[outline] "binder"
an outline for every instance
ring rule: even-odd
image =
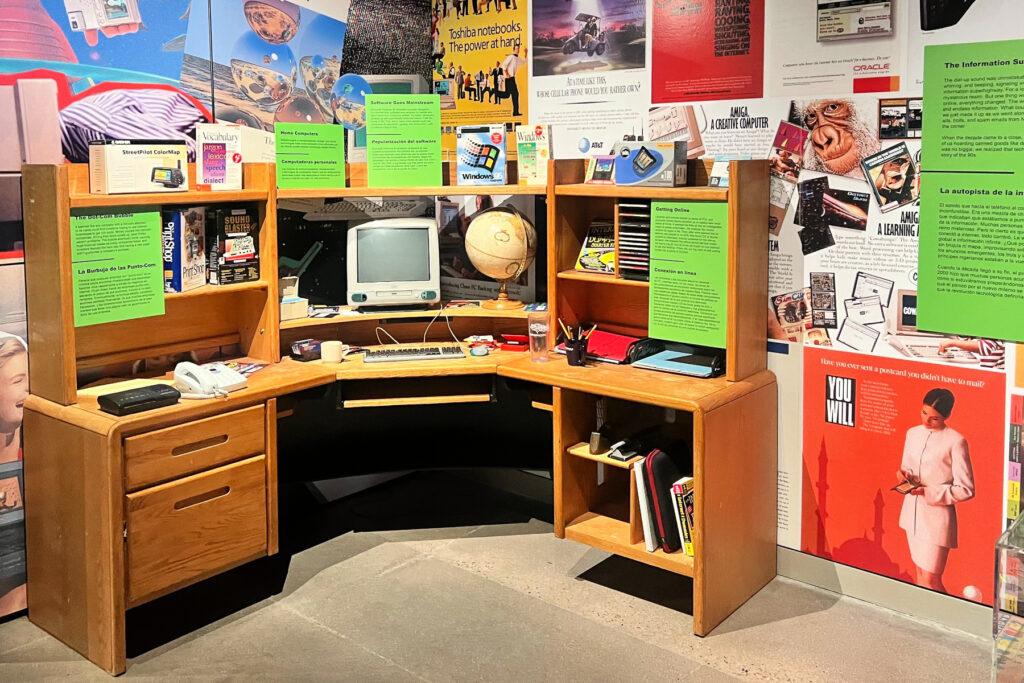
[[[596,330],[588,337],[587,350],[587,357],[591,360],[616,364],[622,364],[628,362],[629,353],[634,344],[641,340],[636,337]],[[556,352],[566,353],[564,342],[556,346]]]
[[[648,552],[654,552],[656,547],[654,540],[654,534],[652,530],[646,488],[644,484],[643,458],[633,465],[643,530],[645,546]]]

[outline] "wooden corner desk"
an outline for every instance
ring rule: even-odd
[[[728,376],[707,381],[606,363],[571,368],[560,355],[536,364],[524,353],[500,352],[457,360],[365,364],[358,355],[337,364],[281,360],[281,349],[305,335],[366,345],[381,322],[403,339],[418,339],[432,314],[395,313],[279,323],[277,280],[265,271],[258,282],[167,296],[164,316],[77,329],[73,324],[69,217],[84,207],[254,201],[261,218],[260,250],[266,263],[277,261],[276,201],[289,193],[275,190],[273,165],[246,165],[244,192],[98,197],[88,194],[84,166],[25,166],[23,181],[32,387],[25,414],[25,465],[29,619],[110,673],[125,672],[125,610],[277,550],[277,423],[289,415],[284,396],[339,382],[344,409],[427,406],[490,401],[495,377],[518,380],[542,391],[533,406],[551,414],[556,535],[693,578],[695,634],[705,635],[775,576],[776,392],[774,376],[765,369],[765,320],[767,172],[764,162],[731,162],[732,188],[598,188],[581,185],[583,168],[578,162],[552,162],[548,187],[517,186],[515,191],[547,197],[548,293],[550,308],[570,324],[592,321],[611,331],[646,335],[647,285],[612,276],[577,276],[571,269],[592,217],[618,218],[618,197],[727,202],[729,206]],[[696,485],[695,555],[645,551],[632,469],[577,448],[595,427],[598,401],[613,421],[638,428],[657,423],[692,442]],[[97,389],[79,387],[80,373],[135,359],[235,344],[244,357],[269,364],[251,376],[247,388],[220,399],[191,401],[122,418],[98,411]],[[478,310],[450,311],[456,335],[524,331],[523,312],[497,313]],[[355,187],[315,192],[320,197],[397,193]],[[453,187],[403,189],[403,194],[454,194]],[[439,325],[431,340],[447,337],[447,325]]]

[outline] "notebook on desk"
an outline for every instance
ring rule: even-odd
[[[702,378],[708,378],[716,376],[724,372],[723,352],[718,349],[703,349],[682,344],[672,344],[666,343],[664,350],[636,361],[632,365],[636,367]]]
[[[589,337],[587,341],[587,357],[591,360],[616,364],[622,364],[628,362],[630,351],[640,340],[639,338],[599,330],[595,330]],[[566,354],[564,341],[555,348],[556,352]]]

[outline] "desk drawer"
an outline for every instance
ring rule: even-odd
[[[243,562],[266,554],[268,540],[266,490],[266,457],[261,455],[127,495],[127,535],[126,552],[129,607],[159,594],[217,573]]]
[[[266,452],[265,408],[263,404],[154,431],[125,439],[126,487],[132,490],[193,473],[240,458]]]

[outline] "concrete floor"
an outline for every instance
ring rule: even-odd
[[[624,680],[727,680],[735,677],[774,680],[923,680],[927,679],[988,680],[989,644],[981,639],[946,630],[788,580],[778,578],[704,640],[692,636],[690,581],[552,537],[549,506],[473,483],[455,473],[417,473],[329,505],[317,505],[302,487],[282,494],[282,552],[130,612],[129,677],[217,679],[252,678],[312,680],[530,680],[585,681]],[[66,677],[106,680],[105,674],[21,617],[0,623],[0,681]]]

